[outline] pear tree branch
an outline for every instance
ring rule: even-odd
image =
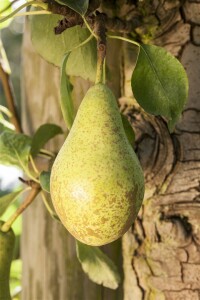
[[[61,34],[65,30],[71,27],[78,25],[83,26],[84,24],[83,18],[77,13],[73,10],[66,6],[60,4],[54,0],[44,0],[43,2],[48,3],[48,10],[55,14],[65,17],[61,20],[60,20],[54,30],[56,34]],[[118,18],[109,18],[106,14],[104,17],[104,23],[105,27],[108,31],[112,31],[122,33],[130,33],[134,31],[138,27],[142,25],[142,20],[140,16],[135,17],[129,21]],[[100,5],[100,0],[90,1],[89,7],[85,17],[87,21],[91,28],[94,28],[97,16],[93,13]]]
[[[35,185],[31,190],[27,197],[24,201],[17,209],[3,225],[0,230],[4,232],[7,232],[11,227],[14,222],[23,212],[33,201],[40,192],[41,190],[40,185],[35,184]]]
[[[22,129],[15,104],[14,97],[11,85],[9,74],[5,71],[0,62],[0,77],[5,95],[8,108],[12,114],[12,115],[10,119],[11,123],[15,126],[15,128],[18,133],[22,132]]]

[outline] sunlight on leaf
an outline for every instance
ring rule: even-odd
[[[62,34],[56,35],[54,33],[54,28],[58,23],[61,19],[61,17],[57,15],[46,15],[42,16],[34,16],[30,17],[31,33],[32,42],[35,49],[45,60],[55,65],[60,67],[64,56],[68,52],[79,45],[90,36],[89,30],[85,28],[81,28],[80,26],[75,26],[66,30]],[[95,81],[97,59],[96,42],[94,38],[91,41],[83,46],[72,51],[69,58],[67,65],[67,74],[71,76],[80,76],[85,79],[89,79],[91,81]]]
[[[31,153],[32,156],[36,156],[42,147],[51,139],[57,135],[63,133],[62,129],[60,126],[53,124],[48,124],[48,123],[40,126],[35,133],[32,140]]]
[[[50,193],[50,177],[51,173],[46,171],[42,171],[40,174],[39,178],[42,189],[47,192]]]
[[[10,2],[9,0],[1,0],[0,3],[0,18],[5,16],[11,13],[12,11],[12,7],[10,6],[9,8]],[[2,29],[6,27],[11,23],[12,19],[11,17],[11,19],[4,21],[6,22],[0,23],[0,29]],[[5,8],[9,7],[8,8],[8,9]]]
[[[151,45],[141,45],[140,50],[135,69],[134,69],[131,81],[134,95],[138,103],[143,107],[145,111],[154,115],[162,115],[168,119],[168,126],[171,132],[172,131],[181,114],[188,97],[188,81],[186,73],[180,62],[163,48]]]
[[[98,284],[102,284],[102,285],[111,289],[115,289],[119,286],[120,280],[120,276],[118,271],[117,268],[112,260],[107,256],[97,247],[89,246],[82,243],[78,241],[76,241],[77,256],[80,262],[85,273],[87,273],[90,279],[96,283]]]
[[[61,108],[64,120],[69,131],[72,126],[75,116],[74,108],[72,98],[71,96],[72,86],[69,81],[69,77],[66,74],[66,66],[70,53],[71,52],[66,53],[63,59],[61,71],[60,91],[60,100]]]
[[[31,145],[31,138],[23,134],[17,134],[13,132],[4,131],[0,136],[0,148],[1,150],[0,163],[4,165],[14,165],[19,167],[23,169],[23,168],[27,169],[26,168],[28,164],[28,159],[30,151]]]

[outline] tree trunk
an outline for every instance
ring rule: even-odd
[[[108,254],[122,268],[121,251],[123,255],[124,282],[117,291],[112,291],[92,283],[83,272],[76,257],[74,240],[61,225],[50,217],[39,196],[24,215],[22,246],[23,270],[23,300],[122,300],[144,300],[181,299],[194,300],[199,299],[200,281],[200,235],[198,223],[198,209],[200,198],[199,194],[200,148],[199,126],[200,114],[199,100],[200,90],[199,80],[200,76],[200,1],[186,1],[179,7],[183,1],[158,1],[154,0],[151,8],[151,15],[160,22],[159,31],[155,38],[155,44],[164,46],[180,58],[188,73],[190,82],[190,99],[184,111],[181,122],[177,126],[175,132],[170,136],[165,123],[161,118],[149,116],[139,109],[133,98],[130,86],[130,78],[136,54],[132,47],[123,45],[122,65],[116,63],[119,59],[119,51],[116,51],[122,43],[112,42],[110,54],[110,67],[115,79],[112,88],[120,99],[121,109],[128,117],[136,131],[137,141],[137,152],[145,172],[146,184],[145,200],[138,217],[133,227],[122,239],[122,251],[120,240],[103,248]],[[33,50],[27,28],[25,35],[23,59],[24,63],[23,80],[24,99],[23,108],[23,127],[27,133],[32,133],[42,124],[47,122],[60,124],[64,127],[59,106],[59,73],[57,69],[40,58]],[[78,106],[89,85],[85,81],[78,79],[75,82],[74,95]],[[62,136],[49,143],[49,149],[57,151],[63,142]],[[44,168],[44,162],[39,162]]]
[[[124,300],[142,299],[159,300],[165,299],[170,300],[194,300],[199,299],[200,291],[200,229],[199,225],[200,209],[200,104],[200,7],[199,1],[187,1],[180,7],[180,1],[159,1],[163,3],[156,6],[156,15],[160,23],[160,33],[154,40],[155,44],[165,46],[167,50],[178,56],[185,68],[189,77],[189,101],[184,110],[181,121],[177,125],[174,133],[169,135],[165,122],[160,118],[147,116],[143,111],[139,115],[137,105],[130,101],[132,93],[130,89],[130,72],[126,71],[132,69],[127,47],[124,51],[124,79],[125,83],[124,96],[121,100],[122,109],[129,117],[136,130],[138,139],[137,152],[145,172],[146,186],[145,201],[133,228],[123,237],[124,279]]]

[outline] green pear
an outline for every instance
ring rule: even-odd
[[[0,300],[11,300],[9,284],[10,270],[13,255],[15,240],[15,236],[13,230],[11,229],[7,232],[3,232],[2,233],[1,228],[4,222],[0,220]]]
[[[74,237],[85,244],[96,246],[107,244],[117,239],[127,231],[136,218],[142,202],[144,194],[144,182],[143,173],[136,155],[133,150],[126,136],[123,126],[122,121],[114,95],[106,85],[99,83],[90,88],[86,94],[80,106],[76,117],[70,132],[66,140],[58,154],[52,168],[50,183],[50,189],[54,207],[63,224]]]

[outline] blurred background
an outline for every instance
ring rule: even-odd
[[[20,84],[21,62],[21,52],[22,38],[24,23],[24,17],[16,17],[10,22],[9,26],[0,30],[0,37],[8,59],[10,66],[11,72],[10,76],[17,105],[18,113],[20,113]],[[14,255],[11,270],[11,278],[10,283],[11,289],[12,299],[18,300],[20,299],[21,283],[21,274],[22,266],[20,258],[20,248],[21,222],[21,218],[18,218],[13,227],[16,237],[16,241]],[[1,197],[5,195],[18,189],[20,185],[18,178],[19,176],[23,176],[21,170],[16,168],[0,165],[0,200],[1,202]],[[18,198],[6,211],[4,214],[0,216],[1,220],[7,220],[11,214],[15,211],[19,204],[22,199]],[[0,80],[0,105],[6,106],[6,101]],[[26,1],[18,1],[13,4],[13,9],[15,9],[24,3]],[[2,6],[4,1],[1,0],[0,11],[2,10]],[[7,12],[4,13],[7,15]]]

